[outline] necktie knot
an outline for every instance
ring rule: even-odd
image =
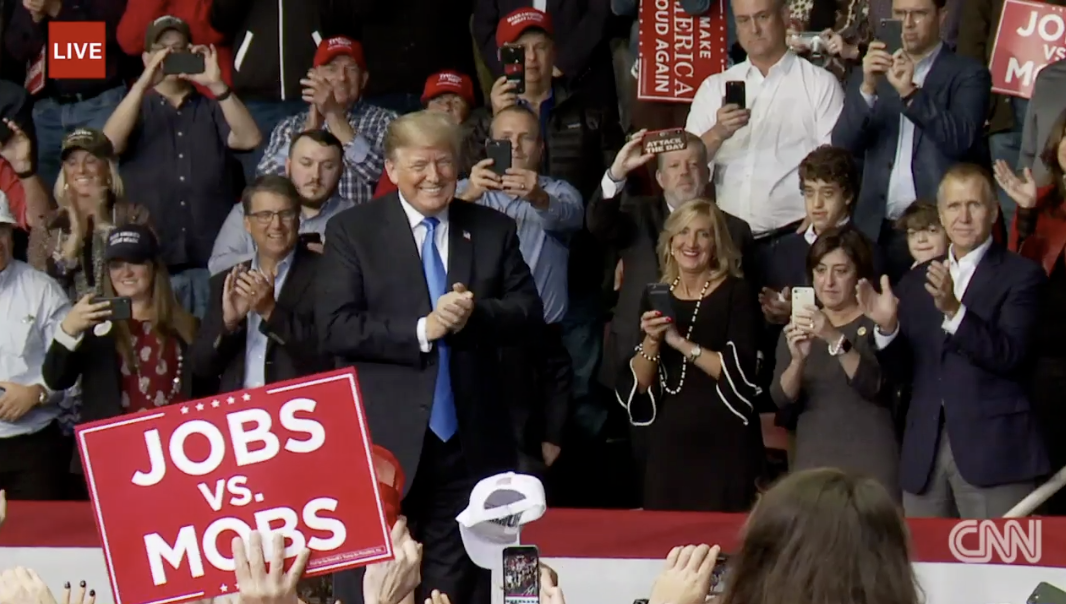
[[[435,231],[435,229],[440,223],[439,219],[435,217],[428,217],[423,219],[422,224],[431,232]]]

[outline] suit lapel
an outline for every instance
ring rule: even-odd
[[[453,202],[449,207],[449,248],[447,278],[447,291],[451,291],[454,284],[461,283],[469,288],[471,279],[473,255],[471,234],[467,227],[465,202]]]
[[[970,308],[975,308],[980,305],[980,301],[994,299],[986,294],[994,281],[997,272],[997,268],[1003,257],[1003,249],[993,243],[978,264],[960,302]]]
[[[277,299],[278,304],[286,308],[293,308],[297,307],[305,292],[312,282],[310,271],[303,270],[307,259],[307,254],[314,253],[298,247],[294,254],[294,258]]]
[[[933,92],[939,90],[943,82],[949,75],[949,71],[951,68],[950,59],[947,55],[952,51],[945,44],[941,48],[923,82],[922,87],[925,91],[923,94],[933,94]],[[912,153],[912,157],[917,157],[917,151],[924,134],[924,129],[915,126],[913,130]]]
[[[421,257],[413,236],[411,226],[397,194],[393,192],[394,203],[385,204],[379,241],[386,257],[396,259],[390,268],[401,275],[403,282],[412,284],[419,301],[423,301],[422,312],[427,313],[432,310],[433,306],[430,301],[428,288],[422,266]]]

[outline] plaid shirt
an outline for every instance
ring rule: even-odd
[[[384,156],[383,145],[387,127],[398,114],[359,100],[348,112],[348,122],[356,134],[354,139],[344,146],[344,169],[340,180],[338,192],[340,197],[359,204],[372,200],[375,184],[381,178],[384,167]],[[257,170],[258,175],[269,174],[285,175],[285,161],[288,156],[291,142],[303,129],[310,112],[304,112],[284,119],[275,128]]]

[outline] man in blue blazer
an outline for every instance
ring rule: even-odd
[[[890,377],[912,383],[912,395],[904,432],[900,470],[907,516],[981,518],[1001,517],[1033,489],[1035,480],[1050,471],[1036,418],[1025,395],[1024,376],[1028,366],[1031,336],[1036,324],[1038,298],[1045,276],[1039,266],[994,242],[990,233],[998,214],[998,201],[991,180],[981,167],[961,163],[947,172],[936,196],[941,219],[951,241],[947,256],[923,263],[902,277],[895,294],[884,276],[880,295],[866,280],[858,285],[859,300],[866,315],[878,325],[874,334],[882,367]]]
[[[893,0],[893,16],[903,22],[902,48],[891,55],[884,39],[871,42],[861,70],[853,73],[847,87],[843,111],[833,131],[832,144],[848,149],[864,164],[861,193],[853,215],[856,226],[879,244],[884,253],[890,277],[894,283],[911,265],[905,235],[893,229],[893,222],[917,199],[932,200],[943,176],[951,166],[960,161],[986,162],[983,128],[989,102],[991,82],[988,70],[976,60],[954,54],[941,40],[941,29],[947,17],[946,0]]]

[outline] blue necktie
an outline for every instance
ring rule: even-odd
[[[438,352],[438,374],[435,387],[429,426],[433,433],[445,443],[457,432],[458,425],[450,376],[450,351],[448,345],[442,339],[435,342]],[[435,307],[437,300],[446,293],[447,281],[447,274],[435,240],[435,235],[439,220],[433,216],[421,221],[427,230],[422,250],[422,264],[431,301],[431,305]]]

